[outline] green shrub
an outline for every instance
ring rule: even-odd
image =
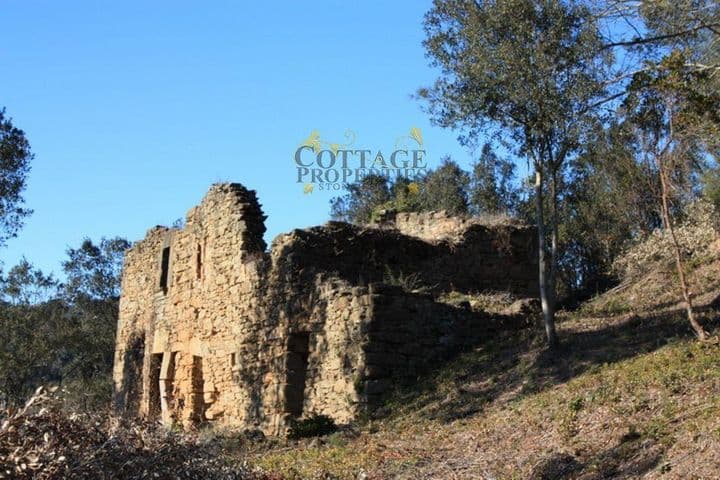
[[[113,391],[112,376],[108,373],[102,373],[93,378],[85,379],[73,379],[64,383],[62,388],[58,394],[58,398],[62,400],[64,408],[70,412],[96,412],[105,411],[109,409]]]
[[[337,427],[333,419],[325,415],[315,415],[315,414],[307,418],[298,420],[291,420],[290,425],[290,429],[288,434],[288,438],[295,439],[322,436],[330,434],[336,431]]]

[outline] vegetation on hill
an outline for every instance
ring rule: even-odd
[[[558,330],[564,346],[557,354],[549,356],[541,330],[533,328],[500,333],[408,383],[399,384],[384,406],[359,423],[316,438],[277,440],[242,432],[214,430],[182,434],[151,425],[126,425],[96,413],[69,414],[66,407],[41,390],[26,408],[8,410],[0,414],[0,477],[55,478],[92,478],[122,469],[126,478],[390,479],[471,478],[601,479],[612,478],[712,478],[720,467],[720,352],[715,344],[694,342],[690,328],[684,320],[680,292],[666,288],[674,275],[671,263],[652,260],[617,287],[593,299],[574,312],[559,314]],[[702,261],[692,262],[689,278],[698,300],[698,314],[708,329],[720,328],[720,239],[707,246]],[[511,300],[500,294],[484,294],[462,300],[488,310],[505,309]]]
[[[384,408],[357,429],[341,431],[311,444],[289,445],[251,452],[251,462],[289,478],[364,478],[371,479],[476,478],[597,479],[622,478],[713,478],[720,469],[720,352],[717,345],[697,343],[683,315],[681,292],[666,288],[674,275],[672,264],[657,261],[612,290],[591,300],[576,312],[559,314],[558,330],[564,346],[557,355],[549,355],[539,329],[527,329],[494,337],[409,384],[400,386]],[[698,315],[707,328],[717,329],[720,325],[720,241],[716,241],[707,248],[702,262],[693,263],[689,278],[698,300]]]

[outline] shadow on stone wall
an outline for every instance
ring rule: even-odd
[[[123,380],[120,388],[115,387],[114,391],[113,406],[117,412],[124,416],[130,417],[135,416],[139,413],[140,405],[140,400],[142,396],[142,379],[143,365],[145,350],[145,340],[144,335],[137,335],[128,342],[126,349],[122,355]]]
[[[537,296],[536,256],[534,228],[525,226],[499,226],[490,228],[482,225],[471,225],[457,240],[442,240],[431,242],[390,229],[367,228],[340,222],[330,222],[324,226],[294,231],[276,238],[271,249],[273,256],[279,256],[278,249],[291,256],[286,260],[297,268],[326,272],[355,285],[365,285],[376,282],[387,282],[395,278],[415,276],[418,282],[435,292],[455,291],[465,293],[489,290],[510,292],[519,296],[532,297]]]

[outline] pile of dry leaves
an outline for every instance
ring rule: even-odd
[[[149,479],[247,479],[260,480],[262,476],[252,473],[246,465],[223,454],[221,447],[210,442],[201,442],[191,435],[173,433],[154,425],[124,425],[117,421],[97,415],[73,415],[63,411],[53,393],[39,388],[22,409],[0,411],[0,479],[11,478],[56,479],[102,479],[106,478]]]

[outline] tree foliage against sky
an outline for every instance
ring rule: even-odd
[[[467,215],[472,212],[486,214],[507,214],[516,209],[520,201],[520,196],[513,168],[497,156],[488,144],[472,173],[463,169],[452,159],[445,157],[438,168],[429,170],[424,175],[412,179],[401,177],[393,179],[376,175],[372,175],[350,184],[346,185],[344,194],[331,200],[331,215],[333,219],[360,224],[365,224],[375,220],[382,211],[390,210],[398,212],[444,211],[451,215]]]
[[[44,273],[25,260],[10,269],[0,283],[0,313],[3,327],[0,331],[0,403],[19,404],[38,386],[50,383],[75,386],[68,400],[78,407],[101,406],[109,401],[111,393],[111,374],[118,309],[119,284],[123,255],[129,243],[121,238],[102,238],[98,245],[86,238],[79,248],[69,248],[63,268],[67,280],[64,284]]]
[[[427,173],[420,184],[421,199],[420,203],[423,210],[440,210],[452,215],[463,215],[468,213],[468,194],[469,176],[457,163],[446,157],[442,161],[438,168]]]
[[[562,171],[567,162],[580,148],[583,135],[605,93],[602,81],[611,59],[609,54],[601,52],[602,38],[590,8],[579,2],[517,0],[488,1],[436,0],[425,19],[425,47],[432,64],[440,69],[441,73],[433,86],[418,90],[433,120],[438,125],[463,130],[466,143],[473,142],[480,134],[494,134],[497,138],[502,137],[517,156],[533,166],[536,178],[535,199],[539,244],[539,280],[545,323],[549,343],[552,347],[558,343],[554,325],[556,302],[555,286],[559,252],[559,229],[558,204]],[[546,253],[546,225],[550,235]],[[550,198],[547,206],[542,197],[547,194]]]
[[[347,194],[341,197],[337,197],[331,201],[331,217],[336,220],[342,220],[347,222],[360,224],[367,223],[371,220],[373,212],[377,206],[387,202],[391,197],[391,192],[386,178],[379,175],[369,175],[362,178],[362,179],[347,186]]]
[[[470,212],[475,215],[492,214],[512,214],[520,199],[518,188],[514,183],[516,169],[514,164],[506,158],[498,156],[490,143],[485,143],[482,148],[479,159],[473,164],[470,176],[469,205]]]
[[[553,343],[553,316],[557,296],[567,305],[603,291],[618,281],[611,268],[614,259],[655,230],[667,227],[684,214],[685,207],[701,194],[718,203],[718,172],[720,64],[720,5],[714,0],[606,0],[598,3],[579,0],[436,0],[425,18],[425,46],[428,57],[439,73],[435,83],[417,92],[435,124],[458,131],[460,140],[477,155],[476,146],[486,143],[466,176],[468,183],[464,190],[470,215],[506,211],[538,225],[542,268],[539,273],[549,340]],[[391,185],[391,199],[376,204],[376,208],[442,209],[442,203],[419,182],[421,198],[407,199],[406,190],[400,188],[402,202]],[[675,138],[671,163],[659,163],[649,147],[667,139],[671,119]],[[535,191],[528,190],[514,178],[514,168],[529,165],[535,176]],[[668,110],[661,98],[672,99],[673,108]],[[668,211],[662,206],[663,190],[667,196]],[[501,160],[494,151],[508,152]]]
[[[30,163],[33,157],[29,143],[23,131],[13,125],[12,119],[7,116],[4,107],[0,112],[0,246],[4,245],[7,240],[16,236],[23,223],[24,218],[32,211],[23,207],[24,199],[22,195],[25,189],[27,177],[30,170]]]

